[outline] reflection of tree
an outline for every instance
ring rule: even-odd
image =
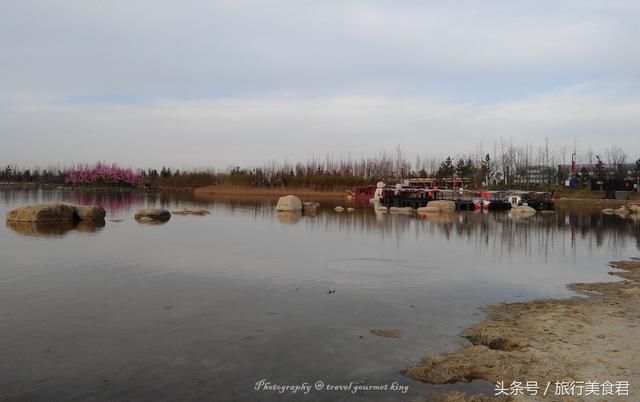
[[[497,212],[486,213],[466,212],[449,215],[437,214],[432,216],[377,214],[370,208],[359,208],[352,212],[336,213],[333,209],[337,203],[324,200],[315,216],[304,215],[285,221],[295,225],[304,225],[309,232],[346,233],[365,233],[369,236],[390,237],[399,242],[417,238],[426,241],[436,238],[459,243],[461,247],[472,247],[479,252],[489,252],[508,255],[515,250],[523,250],[527,254],[548,255],[551,250],[559,249],[564,253],[575,252],[576,242],[590,248],[607,248],[615,251],[634,245],[640,250],[640,216],[623,218],[616,215],[603,215],[599,212],[558,210],[554,215],[537,214],[529,218],[513,219],[509,213]],[[188,193],[148,193],[137,191],[58,191],[6,189],[0,192],[0,204],[15,206],[48,202],[64,202],[82,204],[95,204],[103,206],[109,215],[120,212],[133,214],[133,209],[145,207],[161,207],[169,209],[195,205],[220,213],[249,217],[256,220],[271,221],[279,219],[274,212],[275,201],[248,200],[242,201],[197,201]]]
[[[507,212],[494,212],[488,213],[466,212],[453,214],[418,215],[375,214],[371,209],[359,209],[352,213],[335,213],[331,204],[320,208],[316,216],[312,217],[303,216],[298,224],[308,225],[310,230],[323,230],[329,232],[364,232],[372,236],[396,236],[400,242],[410,236],[429,238],[436,236],[451,242],[460,242],[460,246],[471,245],[477,249],[509,254],[515,250],[522,250],[528,255],[534,254],[548,256],[552,249],[558,248],[567,253],[575,249],[578,238],[590,248],[599,248],[606,247],[612,250],[619,250],[628,246],[628,240],[634,241],[640,250],[640,220],[629,218],[625,219],[615,215],[611,216],[592,211],[558,211],[553,214],[537,214],[527,218],[515,219]],[[273,204],[257,202],[239,204],[229,203],[217,203],[217,207],[236,213],[250,213],[257,219],[274,219]]]

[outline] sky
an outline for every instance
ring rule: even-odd
[[[135,167],[199,167],[256,166],[273,160],[294,162],[327,155],[359,157],[391,152],[399,144],[407,155],[458,155],[491,148],[501,138],[520,144],[542,145],[547,137],[553,147],[576,143],[583,152],[589,146],[597,152],[614,144],[624,147],[632,158],[640,157],[640,1],[555,1],[301,0],[179,0],[42,1],[30,0],[2,0],[0,8],[0,163],[26,166],[104,161]]]

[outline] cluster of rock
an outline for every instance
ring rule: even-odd
[[[355,211],[355,209],[351,207],[345,208],[341,206],[337,206],[333,209],[337,212],[344,212],[346,210],[347,212],[351,212]]]
[[[46,223],[63,222],[86,221],[104,221],[106,214],[104,208],[97,206],[82,206],[59,203],[53,203],[51,204],[42,204],[22,207],[13,210],[8,213],[6,219],[9,222],[31,222]]]
[[[316,202],[302,202],[299,197],[292,195],[288,195],[279,198],[275,209],[279,212],[296,212],[315,213],[317,210],[320,204]]]
[[[617,209],[607,208],[602,210],[603,215],[604,214],[611,215],[616,214],[622,216],[626,216],[630,214],[640,214],[640,204],[628,204]]]

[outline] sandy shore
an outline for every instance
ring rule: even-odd
[[[640,260],[614,262],[610,266],[620,269],[610,273],[623,280],[611,283],[582,283],[569,285],[579,296],[561,300],[538,300],[526,303],[509,303],[486,308],[487,319],[461,333],[473,344],[453,354],[425,358],[418,366],[408,368],[404,374],[414,379],[434,384],[442,384],[484,379],[495,383],[502,380],[507,388],[515,381],[536,381],[540,388],[538,395],[534,396],[530,392],[512,399],[505,397],[495,400],[529,400],[564,401],[639,400],[640,394]],[[584,387],[581,396],[555,396],[557,381],[575,382],[574,393],[579,393],[581,382],[596,381],[602,384],[607,380],[615,385],[619,381],[629,383],[629,396],[585,396]],[[480,395],[472,396],[456,393],[442,396],[445,401],[477,401],[494,400],[492,395]],[[546,395],[542,396],[548,382],[552,382]]]

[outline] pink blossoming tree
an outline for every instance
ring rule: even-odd
[[[99,162],[94,165],[85,164],[76,166],[64,171],[65,183],[76,185],[85,185],[89,184],[94,185],[136,186],[140,185],[142,181],[141,175],[130,168],[123,168],[114,163],[110,165],[102,162]]]

